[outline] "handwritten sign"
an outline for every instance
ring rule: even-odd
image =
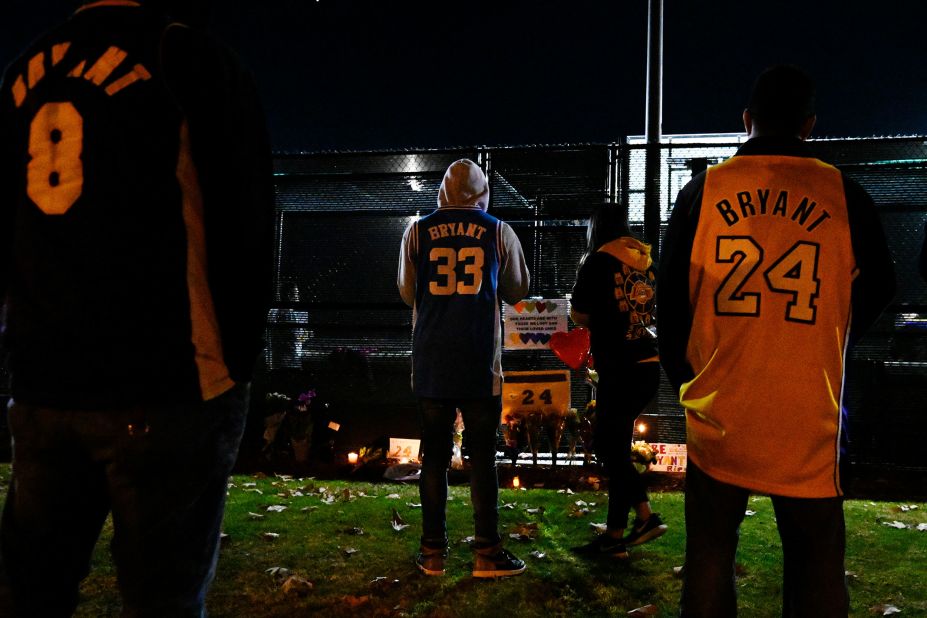
[[[568,304],[565,299],[531,299],[520,301],[514,305],[504,305],[504,348],[508,350],[521,349],[541,349],[548,348],[551,335],[556,332],[565,332],[568,328],[567,322]]]
[[[687,460],[687,449],[686,444],[658,443],[651,443],[650,445],[654,450],[657,462],[650,464],[649,470],[653,471],[674,472],[685,472]]]
[[[420,439],[415,439],[395,438],[391,437],[389,443],[389,450],[387,458],[397,460],[417,460],[420,447]]]
[[[570,408],[570,372],[566,370],[548,371],[506,372],[502,393],[503,404],[502,419],[503,424],[509,416],[537,412],[543,415],[553,414],[565,415]]]

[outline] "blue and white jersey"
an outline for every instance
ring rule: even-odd
[[[500,307],[497,296],[500,265],[506,258],[502,229],[505,224],[477,207],[442,207],[412,225],[407,236],[409,257],[415,263],[415,315],[413,333],[413,389],[416,395],[430,398],[485,397],[501,394],[501,369],[500,356],[501,340]]]

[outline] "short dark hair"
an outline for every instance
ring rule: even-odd
[[[787,65],[777,65],[764,70],[755,81],[747,108],[751,115],[754,123],[764,132],[776,134],[793,135],[799,131],[806,120],[815,114],[815,86],[810,76],[798,67]]]

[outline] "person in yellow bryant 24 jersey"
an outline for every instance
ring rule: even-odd
[[[686,563],[681,604],[682,616],[726,617],[736,615],[734,560],[739,532],[751,490],[772,496],[784,557],[783,616],[847,616],[849,602],[844,573],[845,531],[840,470],[841,405],[846,352],[894,297],[894,269],[874,204],[862,187],[837,169],[813,157],[804,143],[815,123],[813,82],[796,67],[776,66],[759,75],[742,119],[750,139],[728,160],[695,177],[680,191],[669,225],[658,276],[657,296],[661,325],[659,344],[661,362],[686,411],[689,462],[686,481]]]
[[[5,337],[10,354],[13,400],[8,419],[14,440],[12,477],[0,526],[1,616],[68,616],[76,609],[80,582],[89,572],[91,551],[110,511],[114,529],[112,549],[125,616],[202,616],[207,589],[215,570],[227,481],[241,441],[253,364],[259,355],[272,283],[273,181],[269,142],[254,84],[232,53],[195,25],[206,0],[100,0],[84,3],[65,23],[43,35],[6,69],[0,93],[0,293],[8,308]]]

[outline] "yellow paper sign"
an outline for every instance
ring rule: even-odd
[[[544,415],[564,415],[570,410],[570,372],[566,370],[506,372],[502,392],[503,403],[502,422],[506,422],[506,417],[538,412]]]

